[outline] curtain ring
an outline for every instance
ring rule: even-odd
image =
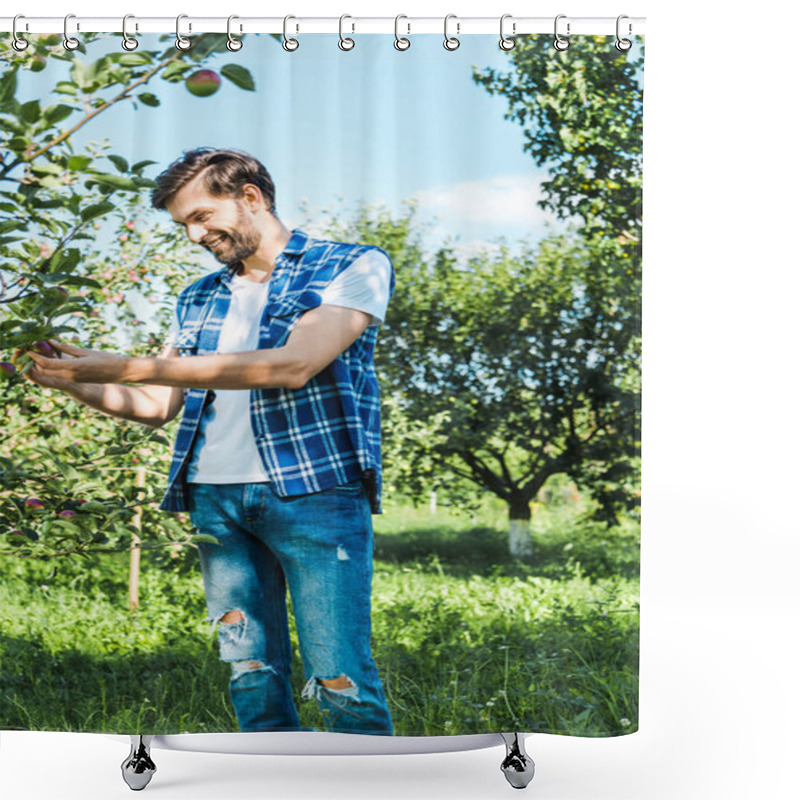
[[[292,19],[296,19],[296,16],[288,15],[284,18],[283,27],[283,40],[282,45],[284,49],[289,52],[292,52],[298,49],[299,45],[298,39],[294,38],[290,38],[287,36],[288,20]],[[299,26],[297,26],[298,30]]]
[[[616,25],[616,41],[615,46],[619,51],[624,52],[630,49],[632,45],[630,39],[620,37],[620,24],[622,19],[630,19],[625,15],[621,15],[617,18]],[[628,24],[628,35],[631,35],[632,27],[630,21]]]
[[[68,22],[70,18],[75,18],[76,14],[67,14],[64,19],[64,38],[63,45],[66,50],[71,51],[76,49],[79,47],[80,43],[77,38],[69,36],[68,29]]]
[[[227,45],[228,50],[232,52],[238,52],[243,46],[242,40],[232,36],[231,29],[231,24],[233,19],[239,19],[239,17],[235,15],[228,16],[227,29],[227,34],[228,38]],[[241,32],[241,25],[240,30]]]
[[[506,37],[504,34],[504,21],[509,18],[513,18],[511,14],[505,14],[501,16],[500,25],[500,34],[499,47],[505,51],[509,51],[514,48],[516,43],[514,37]],[[512,25],[512,34],[516,34],[516,24],[515,21]]]
[[[132,37],[129,37],[127,33],[127,21],[135,16],[131,14],[124,15],[122,26],[122,32],[123,40],[121,44],[122,48],[128,51],[134,51],[138,46],[138,40]],[[138,33],[138,22],[134,25]]]
[[[24,15],[19,14],[14,16],[12,24],[12,46],[16,51],[21,52],[27,48],[29,44],[28,40],[22,37],[17,34],[17,21],[20,19],[25,19]]]
[[[570,43],[568,39],[560,36],[558,30],[558,26],[559,20],[567,17],[564,14],[556,15],[554,26],[554,33],[555,37],[554,44],[555,49],[559,51],[564,51],[568,48]],[[567,26],[567,34],[570,34],[570,24],[568,21]]]
[[[449,14],[445,17],[444,24],[444,40],[443,44],[444,48],[450,51],[454,51],[460,46],[460,42],[458,38],[448,36],[448,23],[450,19],[458,17],[454,14]],[[456,22],[456,34],[460,33],[460,23]]]
[[[398,15],[395,19],[395,38],[394,47],[399,51],[403,51],[408,50],[411,44],[410,39],[399,36],[399,19],[407,19],[407,15]],[[410,24],[407,23],[408,32],[406,33],[410,34]]]
[[[351,15],[345,14],[340,17],[339,24],[339,41],[338,45],[341,50],[346,51],[352,50],[356,44],[352,38],[343,36],[343,21],[346,19],[352,19]],[[352,30],[354,33],[355,28],[354,24],[351,23]]]
[[[175,47],[180,51],[186,51],[190,49],[191,45],[191,40],[181,35],[180,28],[181,20],[189,16],[186,14],[179,14],[176,19],[176,36]]]

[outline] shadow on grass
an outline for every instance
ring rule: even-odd
[[[166,652],[105,654],[100,657],[74,649],[52,653],[40,639],[25,639],[0,634],[0,651],[2,663],[0,670],[0,729],[117,733],[122,734],[233,731],[239,730],[223,692],[215,689],[226,686],[228,670],[203,643]]]
[[[636,578],[639,571],[639,555],[638,538],[630,532],[614,531],[604,537],[593,532],[584,536],[548,534],[534,537],[534,556],[525,561],[509,556],[507,534],[488,527],[478,527],[467,530],[429,527],[388,534],[375,533],[375,558],[399,565],[410,564],[454,577],[465,578],[474,575],[487,577],[496,576],[525,578],[532,575],[556,579],[573,575],[577,564],[585,575],[595,578],[614,576]]]

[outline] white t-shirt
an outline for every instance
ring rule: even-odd
[[[196,442],[187,474],[187,483],[231,483],[262,482],[268,479],[256,447],[250,419],[250,390],[215,390],[215,401],[205,409],[201,418]],[[371,250],[358,258],[321,292],[322,303],[359,310],[372,315],[371,325],[381,325],[388,305],[391,266],[387,258],[379,251]],[[221,330],[217,349],[218,353],[248,352],[258,349],[259,325],[268,296],[270,282],[259,283],[234,275],[231,284],[231,303]],[[175,316],[166,343],[174,343],[179,331],[179,324]]]

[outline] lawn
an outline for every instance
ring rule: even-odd
[[[537,507],[533,520],[535,558],[527,565],[507,557],[504,510],[489,501],[473,516],[388,501],[384,515],[376,518],[373,624],[374,649],[398,735],[439,735],[518,730],[597,736],[626,734],[636,730],[638,684],[638,526],[630,522],[611,530],[585,520],[578,506]],[[128,612],[126,555],[101,556],[94,562],[29,563],[9,558],[0,563],[0,727],[38,730],[170,733],[237,730],[227,693],[228,666],[218,661],[214,637],[210,637],[196,552],[187,549],[173,558],[166,552],[143,552],[140,609]],[[302,723],[321,728],[321,718],[313,701],[299,704]],[[297,655],[293,679],[298,698],[303,682],[302,666]]]

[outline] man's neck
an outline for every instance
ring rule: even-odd
[[[271,277],[277,258],[285,248],[291,238],[291,231],[279,220],[275,218],[275,224],[270,226],[268,230],[263,233],[261,243],[256,253],[240,262],[236,274],[245,279],[260,283],[266,282]]]

